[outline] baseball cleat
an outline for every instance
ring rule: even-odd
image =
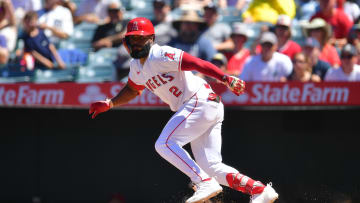
[[[219,184],[214,178],[210,178],[210,179],[205,180],[197,184],[196,185],[196,190],[192,197],[186,200],[186,203],[201,203],[206,201],[207,200],[208,200],[222,192],[222,188]]]
[[[251,197],[250,203],[272,203],[277,199],[278,199],[279,194],[272,188],[272,183],[269,183],[264,189],[262,193],[253,195]]]

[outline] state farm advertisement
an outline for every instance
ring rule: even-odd
[[[283,83],[261,82],[248,82],[246,85],[246,92],[240,96],[236,96],[223,85],[216,83],[211,84],[215,92],[221,95],[223,103],[227,106],[308,106],[335,106],[339,105],[346,106],[353,106],[360,105],[360,82],[334,82],[312,83]],[[18,84],[0,84],[0,106],[4,106],[9,107],[13,106],[26,107],[71,107],[88,108],[92,102],[115,96],[125,84],[119,83],[60,83],[48,84],[20,83]],[[142,94],[123,107],[146,108],[167,108],[167,104],[164,103],[150,91],[146,90]]]

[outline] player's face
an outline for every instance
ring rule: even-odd
[[[127,49],[130,55],[134,58],[138,59],[147,57],[151,47],[154,41],[154,35],[143,36],[139,35],[130,35],[132,36],[127,36],[125,39]]]
[[[144,45],[150,42],[151,44],[153,37],[151,35],[147,36],[133,35],[131,36],[129,36],[129,41],[131,45],[133,50],[138,50],[142,49]]]

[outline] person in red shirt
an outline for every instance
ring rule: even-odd
[[[337,50],[330,42],[331,34],[332,34],[330,25],[325,22],[322,18],[315,18],[315,19],[305,26],[305,35],[308,37],[312,37],[316,39],[320,44],[320,48],[321,52],[319,58],[320,59],[328,63],[335,68],[339,67],[340,65],[340,58]]]
[[[278,41],[278,52],[282,53],[288,56],[292,59],[293,59],[294,55],[297,53],[301,52],[301,46],[297,43],[295,41],[291,40],[291,19],[289,16],[285,15],[279,15],[275,28],[275,33],[277,37]]]
[[[288,56],[292,59],[295,54],[301,52],[301,46],[297,43],[295,41],[291,40],[292,35],[291,34],[291,21],[292,21],[290,17],[286,15],[279,15],[278,18],[276,25],[275,23],[274,31],[278,41],[278,47],[277,52],[284,54]],[[257,54],[261,52],[261,46],[258,44],[255,49],[255,53]]]
[[[240,75],[243,69],[246,59],[250,56],[250,52],[246,47],[245,49],[244,45],[246,42],[248,37],[246,32],[247,28],[246,28],[245,24],[239,23],[234,23],[232,29],[231,39],[232,39],[235,45],[234,51],[231,54],[227,67],[226,72],[230,75]]]
[[[347,43],[347,37],[353,25],[353,24],[352,20],[348,17],[342,8],[337,8],[337,0],[318,0],[319,2],[320,10],[311,17],[310,20],[311,21],[316,18],[321,18],[323,19],[331,25],[333,32],[333,38],[332,43],[337,47],[341,49],[342,46]]]

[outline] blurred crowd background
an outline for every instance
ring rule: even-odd
[[[130,0],[26,0],[0,0],[0,83],[33,82],[38,83],[61,82],[65,81],[84,82],[127,81],[130,57],[123,45],[122,40],[126,31],[126,22],[135,17],[147,17],[154,23],[156,35],[156,43],[176,47],[202,59],[212,62],[228,74],[235,75],[247,81],[272,81],[276,82],[297,81],[305,82],[338,81],[360,81],[360,26],[359,22],[360,10],[358,0]],[[199,75],[207,80],[212,79]]]

